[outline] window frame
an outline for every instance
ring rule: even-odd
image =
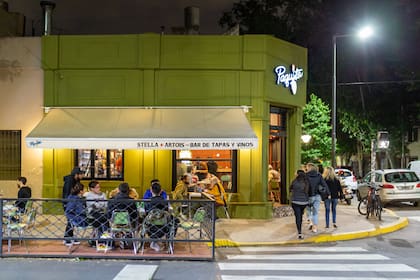
[[[21,176],[22,168],[22,130],[0,130],[0,158],[1,162],[0,167],[0,180],[14,180]]]
[[[124,181],[124,170],[125,150],[121,149],[74,149],[74,159],[77,166],[81,168],[82,170],[86,170],[86,168],[82,167],[79,158],[79,151],[86,150],[90,150],[90,163],[89,167],[91,176],[85,176],[84,174],[83,180],[93,180],[120,181]],[[106,177],[95,177],[95,161],[96,151],[106,150]],[[115,150],[121,150],[121,155],[122,159],[121,166],[121,176],[117,177],[111,177],[111,160],[110,153]]]
[[[231,152],[231,156],[230,160],[226,158],[214,158],[208,157],[194,158],[190,159],[191,161],[198,162],[203,161],[207,162],[213,160],[216,162],[230,161],[231,163],[231,170],[230,174],[231,178],[231,189],[229,190],[225,188],[226,193],[227,192],[236,193],[237,191],[237,173],[238,167],[237,169],[238,159],[238,151],[236,150],[226,150]],[[177,175],[177,163],[186,159],[178,159],[177,156],[177,150],[172,150],[172,185],[173,189],[174,189],[179,179]],[[194,151],[193,149],[192,152]],[[219,178],[220,179],[221,175]]]

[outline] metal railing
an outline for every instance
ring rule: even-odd
[[[60,257],[155,259],[215,260],[215,205],[214,201],[204,199],[167,201],[156,204],[148,200],[115,199],[105,200],[87,200],[82,198],[73,200],[51,199],[35,199],[21,200],[17,204],[15,198],[1,198],[0,203],[0,211],[2,215],[0,231],[0,240],[3,244],[0,248],[0,257]],[[103,205],[97,208],[93,205]]]

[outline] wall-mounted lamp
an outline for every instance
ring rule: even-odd
[[[310,141],[312,137],[310,136],[312,135],[305,134],[301,136],[301,140],[306,144],[308,144]]]

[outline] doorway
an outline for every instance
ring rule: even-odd
[[[287,125],[287,109],[273,106],[270,106],[270,115],[269,156],[268,155],[269,164],[272,168],[280,173],[280,183],[279,190],[280,194],[279,201],[282,204],[286,204],[287,202],[286,174],[286,155]]]

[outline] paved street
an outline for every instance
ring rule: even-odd
[[[341,247],[333,245],[327,246],[293,247],[248,247],[240,248],[241,254],[226,255],[226,260],[218,263],[220,270],[222,280],[256,279],[259,280],[267,279],[290,280],[295,279],[320,280],[337,279],[341,280],[368,279],[372,280],[387,279],[420,279],[420,270],[405,264],[397,262],[393,259],[377,253],[371,252],[361,247]]]

